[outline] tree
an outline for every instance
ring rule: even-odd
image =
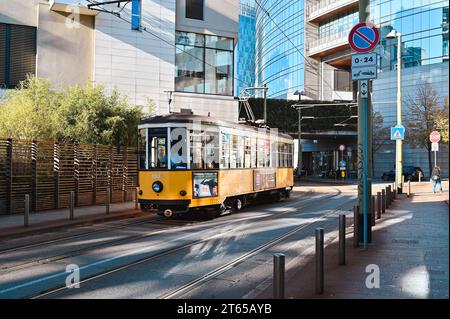
[[[387,144],[390,142],[389,129],[389,128],[383,125],[384,121],[383,117],[380,112],[373,112],[372,119],[373,123],[372,128],[373,137],[372,142],[372,163],[374,163],[374,159],[375,153],[377,153],[382,146]],[[374,165],[373,168],[374,170]]]
[[[441,142],[444,143],[448,143],[449,141],[449,97],[444,98],[444,108],[438,112],[438,116],[436,118],[436,129],[440,132],[441,136]]]
[[[9,91],[2,101],[3,103],[0,107],[0,137],[10,137],[18,139],[56,139],[59,131],[61,130],[61,125],[58,114],[60,96],[61,95],[51,90],[51,83],[46,80],[33,77],[27,77],[27,79],[19,84],[18,89]]]
[[[127,98],[114,89],[110,95],[105,94],[103,86],[90,83],[83,87],[79,86],[72,86],[61,92],[57,92],[51,89],[51,83],[47,80],[30,76],[25,81],[21,82],[18,88],[11,91],[0,106],[0,138],[10,137],[16,139],[34,139],[55,140],[90,144],[136,145],[137,127],[141,117],[141,107],[129,105]]]
[[[437,93],[429,83],[423,83],[417,86],[415,96],[410,95],[406,97],[406,101],[409,108],[408,117],[405,122],[408,128],[406,139],[412,148],[426,148],[428,152],[429,171],[431,175],[432,168],[431,143],[429,139],[430,133],[438,128],[440,121],[444,120],[443,115],[445,112],[445,107],[443,108],[439,106],[439,97]],[[447,122],[448,120],[448,110],[447,112]]]
[[[129,106],[126,97],[120,95],[115,88],[110,95],[106,97],[103,85],[94,85],[90,83],[84,87],[74,86],[67,89],[61,102],[60,113],[60,117],[64,127],[60,132],[59,139],[67,141],[91,144],[136,145],[137,128],[141,115],[139,107]]]

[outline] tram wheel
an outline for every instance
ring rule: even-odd
[[[236,198],[233,203],[232,210],[233,212],[237,212],[241,211],[244,206],[244,201],[240,198]]]

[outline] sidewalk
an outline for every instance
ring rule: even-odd
[[[448,204],[449,190],[448,182],[444,182],[444,194],[432,194],[432,184],[427,181],[420,184],[412,183],[412,195],[409,199],[404,194],[399,196],[373,228],[374,243],[370,245],[367,250],[352,247],[353,239],[352,217],[347,214],[346,266],[338,266],[338,240],[336,231],[331,235],[331,230],[325,232],[325,242],[332,240],[325,248],[324,295],[315,294],[315,267],[314,254],[306,266],[286,270],[286,298],[295,299],[318,299],[322,298],[351,299],[397,299],[420,298],[428,299],[441,298],[449,298],[449,209]],[[380,288],[366,288],[366,278],[373,273],[373,269],[366,271],[367,265],[375,265],[379,267]],[[272,286],[263,292],[256,298],[272,298]]]
[[[31,213],[29,217],[29,227],[24,227],[24,214],[4,215],[0,216],[0,238],[5,237],[9,237],[28,234],[70,226],[91,224],[95,222],[107,221],[124,218],[141,216],[152,213],[135,210],[135,202],[126,202],[124,203],[114,203],[110,204],[110,213],[106,214],[106,205],[89,206],[75,207],[74,212],[75,220],[69,220],[69,210],[68,208]]]

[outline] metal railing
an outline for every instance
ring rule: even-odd
[[[320,2],[307,6],[306,11],[306,15],[308,19],[313,19],[328,12],[330,12],[340,8],[347,5],[358,2],[358,0],[321,0]]]
[[[338,46],[343,45],[348,43],[348,32],[339,32],[341,33],[336,33],[331,36],[327,37],[320,38],[316,40],[309,41],[307,44],[307,50],[310,55]]]

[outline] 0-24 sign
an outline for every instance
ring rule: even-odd
[[[357,67],[376,66],[377,64],[377,54],[375,53],[368,53],[366,54],[353,54],[352,57],[352,62],[351,64],[352,68]]]

